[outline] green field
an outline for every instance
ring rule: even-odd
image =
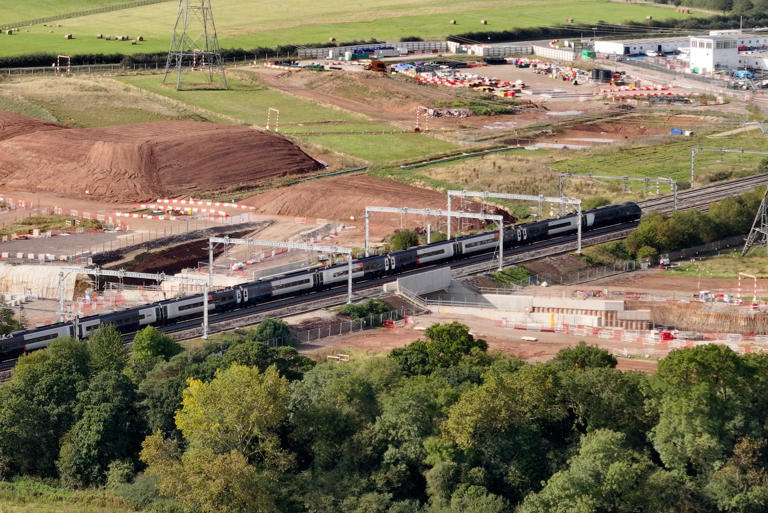
[[[72,13],[104,7],[126,4],[126,0],[28,0],[30,1],[12,2],[6,2],[0,3],[0,24],[4,25],[20,21],[66,15]]]
[[[267,109],[272,107],[280,110],[280,132],[293,135],[302,140],[354,157],[376,163],[382,163],[407,159],[415,159],[429,154],[445,152],[456,147],[452,144],[422,134],[412,133],[389,133],[377,134],[355,133],[377,131],[388,132],[399,129],[382,122],[377,122],[342,110],[322,106],[263,86],[257,83],[229,78],[230,90],[205,90],[177,91],[173,88],[162,84],[160,75],[145,75],[121,78],[123,82],[197,108],[204,109],[207,113],[224,115],[231,121],[252,125],[265,126],[267,119]],[[323,132],[350,132],[346,134],[323,135]]]
[[[691,149],[697,146],[712,148],[720,148],[768,151],[768,138],[759,131],[753,131],[720,138],[710,138],[702,135],[692,138],[681,138],[667,143],[633,148],[624,148],[617,146],[580,152],[575,157],[556,161],[552,167],[562,172],[603,174],[619,176],[656,177],[672,178],[682,184],[690,182],[690,169]],[[697,185],[702,185],[717,177],[721,179],[752,174],[765,156],[757,155],[726,154],[706,151],[697,153],[695,159],[696,181]]]
[[[694,263],[684,264],[669,271],[678,274],[706,278],[734,278],[734,289],[739,272],[755,275],[760,279],[768,278],[768,257],[765,256],[764,249],[757,249],[745,257],[741,257],[740,251],[705,259]]]
[[[321,43],[335,37],[337,41],[369,39],[390,40],[408,36],[417,36],[427,39],[442,38],[450,34],[492,30],[498,31],[524,27],[536,27],[563,23],[566,18],[574,18],[576,23],[593,23],[599,21],[619,23],[629,20],[681,18],[688,16],[663,7],[611,2],[607,0],[518,0],[514,2],[495,0],[478,0],[471,2],[455,0],[382,0],[378,2],[345,0],[329,3],[322,3],[309,0],[295,0],[289,3],[264,3],[253,0],[214,0],[213,5],[216,25],[222,47],[251,49],[260,46],[273,47],[277,45]],[[40,53],[62,54],[106,53],[138,53],[167,51],[177,11],[177,2],[164,2],[158,4],[58,21],[63,27],[28,26],[12,36],[0,35],[0,56]],[[27,19],[34,14],[45,15],[53,1],[30,0],[18,9],[5,8],[9,19]],[[147,41],[135,45],[125,42],[97,40],[98,33],[109,34],[142,35]],[[69,12],[82,8],[86,0],[67,0],[56,3],[58,12]],[[65,40],[63,35],[72,33],[75,39]],[[456,25],[449,25],[450,19],[456,19]],[[483,19],[488,20],[488,25],[480,24]],[[98,5],[109,3],[103,0]],[[38,9],[38,4],[47,6]]]

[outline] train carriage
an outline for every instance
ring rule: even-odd
[[[164,301],[160,303],[162,310],[162,316],[164,321],[179,319],[200,315],[204,312],[204,296],[202,294],[175,300]],[[209,296],[208,307],[208,311],[212,310],[215,306]]]
[[[61,323],[53,325],[39,328],[20,334],[23,341],[23,350],[26,352],[45,347],[58,338],[68,338],[74,336],[74,328],[72,324],[68,323]]]
[[[459,254],[464,255],[493,249],[499,246],[499,232],[494,232],[492,233],[486,233],[460,238],[457,242]]]
[[[337,264],[317,272],[317,286],[320,287],[331,286],[334,284],[345,282],[348,280],[349,270],[349,265],[345,263],[343,264]],[[355,280],[362,278],[365,273],[364,264],[358,261],[352,263],[352,279]]]
[[[276,296],[309,290],[313,289],[315,285],[315,276],[314,272],[306,272],[288,276],[270,281],[272,292],[272,296]]]
[[[272,293],[272,286],[270,281],[261,281],[244,284],[239,287],[241,291],[243,303],[250,303],[257,302],[263,299],[270,297]]]

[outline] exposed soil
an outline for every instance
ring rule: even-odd
[[[323,166],[289,141],[273,134],[244,127],[185,121],[167,121],[99,128],[70,129],[28,118],[11,115],[8,131],[0,123],[0,188],[17,190],[57,192],[72,197],[88,197],[115,202],[152,200],[158,197],[210,193],[281,176],[299,174],[319,169]]]
[[[628,354],[643,355],[647,353],[654,358],[663,358],[668,351],[637,344],[611,341],[590,337],[578,337],[555,333],[536,333],[496,327],[496,322],[467,315],[450,314],[447,318],[445,315],[425,314],[413,318],[414,323],[402,328],[369,330],[345,335],[329,337],[301,346],[300,350],[318,358],[352,349],[375,353],[388,352],[395,348],[404,346],[424,336],[423,329],[437,322],[446,322],[457,321],[468,326],[474,335],[487,341],[490,350],[513,354],[529,362],[540,362],[550,360],[562,349],[577,345],[579,341],[583,340],[590,344],[599,346],[617,355]],[[620,358],[617,368],[621,370],[636,370],[649,373],[656,372],[658,362],[651,360]],[[521,340],[522,336],[536,337],[535,341]]]
[[[139,254],[132,262],[120,266],[128,271],[151,273],[163,272],[167,274],[175,274],[186,268],[195,268],[202,261],[208,261],[207,239],[199,239],[156,251]],[[253,229],[225,234],[236,239],[251,234]],[[214,247],[214,258],[220,255],[227,249],[222,245]]]
[[[446,210],[446,195],[436,191],[420,188],[385,179],[366,176],[343,176],[310,181],[288,187],[266,192],[246,199],[242,203],[255,206],[258,213],[321,218],[331,220],[339,220],[345,223],[353,222],[359,225],[363,224],[366,206],[406,207],[416,209]],[[513,218],[508,213],[494,206],[483,206],[476,202],[464,202],[464,209],[479,213],[483,208],[486,213],[502,215],[510,222]],[[390,225],[397,224],[401,216],[397,214],[376,213],[372,215],[371,226],[386,224]],[[429,221],[436,230],[436,219],[427,220],[421,215],[402,216],[404,226],[423,226]]]
[[[31,133],[52,130],[59,130],[67,127],[52,122],[41,120],[4,111],[0,111],[0,141]]]

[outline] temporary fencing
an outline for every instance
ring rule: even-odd
[[[255,210],[254,206],[243,205],[233,202],[221,202],[209,200],[189,199],[173,199],[163,198],[157,200],[156,203],[179,205],[185,205],[203,207],[218,207],[251,210]]]
[[[768,335],[746,335],[734,333],[718,333],[712,332],[697,334],[681,331],[677,338],[665,339],[665,335],[656,330],[634,330],[610,327],[593,327],[582,325],[560,324],[524,323],[513,323],[506,321],[498,321],[496,327],[525,331],[548,333],[558,333],[581,337],[591,337],[613,342],[629,344],[639,344],[648,349],[641,350],[636,346],[633,352],[624,346],[623,353],[647,355],[651,349],[658,356],[662,356],[672,350],[712,344],[725,345],[735,352],[741,354],[758,353],[768,351]]]

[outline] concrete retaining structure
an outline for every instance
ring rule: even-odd
[[[450,287],[452,279],[451,268],[447,266],[444,267],[405,277],[399,279],[395,282],[389,283],[384,285],[384,291],[401,293],[407,295],[416,295],[418,296],[446,289]]]

